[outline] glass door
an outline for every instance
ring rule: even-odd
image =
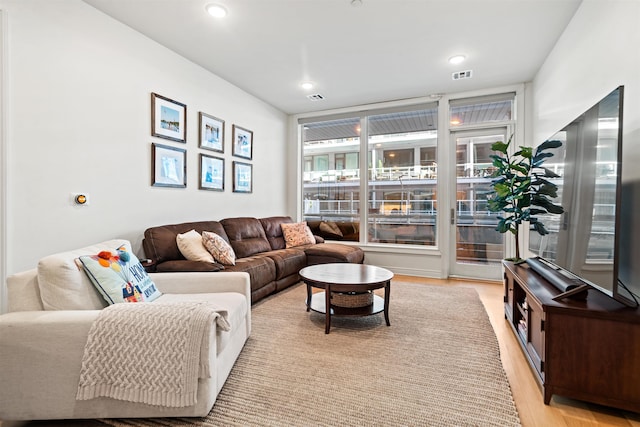
[[[508,141],[508,127],[497,127],[497,128],[462,131],[452,131],[450,140],[455,143],[455,160],[455,180],[454,193],[451,197],[453,201],[450,211],[451,237],[450,274],[456,276],[496,279],[500,279],[502,270],[501,261],[504,257],[504,235],[495,230],[498,214],[488,211],[487,200],[492,191],[491,187],[493,167],[490,155],[496,153],[491,150],[491,145],[497,141]]]

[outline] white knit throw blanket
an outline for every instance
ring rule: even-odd
[[[227,331],[231,328],[227,319],[228,313],[207,302],[152,302],[148,303],[125,303],[112,305],[102,310],[92,325],[85,348],[76,400],[86,400],[103,396],[125,401],[170,407],[183,407],[195,405],[197,398],[198,378],[210,378],[209,361],[209,338],[211,326],[214,320],[220,329]]]

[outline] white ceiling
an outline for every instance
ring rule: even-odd
[[[360,7],[351,7],[351,0],[83,0],[89,4],[284,112],[292,114],[444,93],[455,93],[531,81],[580,4],[582,0],[363,0]],[[205,6],[211,3],[223,4],[230,13],[222,20],[213,18],[206,13]],[[451,73],[465,70],[473,70],[472,79],[452,81]],[[459,65],[448,64],[448,58],[456,54],[465,54],[468,60]],[[299,83],[305,80],[315,81],[316,87],[310,91],[301,90]],[[325,97],[323,101],[310,101],[306,95],[318,93]]]

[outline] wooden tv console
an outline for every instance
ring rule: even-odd
[[[504,262],[504,291],[505,317],[511,326],[522,349],[543,392],[544,403],[548,404],[554,394],[640,413],[640,310],[626,307],[595,289],[589,289],[586,299],[563,299],[555,302],[552,298],[561,292],[525,264],[515,265],[511,262]]]

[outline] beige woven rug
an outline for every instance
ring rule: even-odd
[[[500,359],[498,343],[483,305],[474,289],[413,284],[393,281],[391,290],[390,327],[386,326],[383,316],[333,318],[331,334],[325,336],[323,314],[305,312],[305,286],[299,285],[253,305],[253,332],[207,418],[102,420],[106,424],[114,426],[474,426],[519,426],[520,422]]]

